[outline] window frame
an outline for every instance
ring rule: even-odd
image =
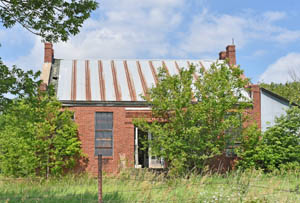
[[[113,112],[107,112],[97,111],[96,113],[95,111],[94,128],[94,155],[97,156],[101,154],[101,153],[96,153],[96,149],[100,150],[103,149],[111,149],[111,155],[104,155],[102,154],[104,158],[105,157],[112,158],[114,154],[114,117]],[[112,128],[110,129],[97,129],[97,114],[101,114],[102,113],[108,113],[112,115]],[[99,140],[99,138],[96,137],[96,133],[99,132],[111,132],[111,147],[106,147],[96,146],[96,142],[97,138]],[[109,140],[106,138],[102,138],[104,140]],[[101,137],[100,139],[101,140]]]
[[[236,134],[232,137],[232,141],[231,143],[227,143],[225,144],[225,148],[224,153],[225,151],[225,156],[229,158],[236,158],[237,156],[235,149],[240,146],[241,142],[239,139],[240,137],[241,139],[243,129],[242,114],[240,113],[235,112],[231,112],[227,114],[230,115],[234,115],[238,116],[238,118],[240,122],[240,126],[236,128],[230,128],[226,130],[225,129],[225,133],[229,131],[232,133],[234,131],[235,131],[234,134]]]

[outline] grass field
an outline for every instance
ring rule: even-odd
[[[245,173],[240,173],[236,172],[224,175],[193,175],[188,178],[169,179],[162,176],[140,170],[134,170],[125,172],[113,177],[104,176],[103,183],[103,198],[104,202],[185,202],[266,202],[300,202],[300,179],[298,173],[290,173],[283,175],[267,175],[257,171]],[[73,177],[53,178],[48,180],[42,179],[15,179],[0,177],[0,202],[41,202],[45,203],[68,202],[97,202],[97,179],[85,175],[80,177]]]

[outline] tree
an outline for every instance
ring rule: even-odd
[[[287,99],[291,102],[296,102],[294,103],[300,104],[300,81],[296,81],[296,80],[292,82],[286,82],[285,84],[279,83],[280,84],[274,83],[269,84],[263,83],[261,83],[260,86],[269,90]]]
[[[141,119],[135,120],[135,125],[145,131],[150,131],[153,135],[153,140],[148,142],[151,147],[151,154],[164,158],[167,162],[172,172],[176,175],[180,175],[192,169],[201,170],[207,163],[209,159],[223,152],[225,148],[226,144],[230,144],[235,139],[236,131],[232,129],[237,129],[241,127],[243,111],[251,106],[244,93],[246,90],[245,86],[248,84],[248,80],[241,78],[243,71],[238,67],[230,67],[224,63],[218,63],[212,65],[209,70],[200,69],[197,80],[193,79],[195,74],[195,66],[190,66],[188,70],[181,69],[179,75],[169,76],[164,69],[160,69],[158,85],[149,90],[148,95],[144,97],[152,108],[152,121],[145,119]]]
[[[287,109],[286,114],[276,118],[275,123],[272,127],[268,128],[262,135],[260,132],[256,131],[243,139],[241,146],[238,153],[240,158],[241,158],[238,163],[238,166],[244,169],[249,168],[253,168],[262,169],[267,172],[273,171],[277,169],[300,169],[300,133],[300,108],[297,106],[292,106],[291,108]]]
[[[61,103],[57,101],[51,93],[51,87],[46,93],[41,93],[39,89],[41,82],[38,78],[41,73],[30,71],[26,72],[14,66],[10,69],[2,63],[0,58],[0,169],[4,174],[18,176],[60,174],[67,168],[73,167],[77,159],[81,154],[80,142],[77,136],[75,122],[71,119],[72,113],[67,110],[62,111]],[[75,35],[79,33],[79,29],[90,15],[97,7],[96,1],[92,0],[51,0],[47,1],[41,0],[0,0],[0,16],[1,22],[4,27],[9,28],[18,23],[30,32],[39,36],[45,41],[52,42],[63,41],[67,41],[71,35]]]
[[[48,42],[67,41],[70,35],[75,35],[79,33],[79,29],[82,25],[84,21],[90,17],[91,12],[97,8],[97,3],[93,0],[73,0],[69,1],[63,0],[47,0],[49,1],[41,0],[0,0],[0,19],[4,27],[9,28],[13,26],[17,23],[19,24],[32,33],[40,36]]]
[[[79,29],[85,20],[90,17],[91,12],[95,10],[98,5],[96,1],[92,0],[73,0],[69,1],[59,0],[0,0],[0,19],[3,26],[9,28],[18,23],[30,32],[39,36],[44,40],[50,42],[56,42],[60,40],[67,41],[71,35],[75,35],[79,33]],[[14,66],[12,69],[3,64],[0,57],[0,112],[6,109],[8,104],[12,102],[11,98],[15,98],[30,97],[37,93],[36,88],[40,85],[40,81],[38,80],[39,72],[35,73],[31,71],[26,72],[21,69]]]
[[[19,176],[39,176],[60,175],[67,169],[74,167],[79,159],[82,155],[80,144],[77,133],[77,126],[72,119],[73,113],[64,108],[63,112],[61,104],[54,97],[44,93],[45,94],[29,99],[26,98],[15,100],[8,110],[0,116],[0,170],[4,175]]]
[[[2,112],[8,109],[14,98],[24,98],[24,97],[28,98],[32,97],[37,96],[38,91],[36,90],[39,88],[40,84],[39,78],[40,72],[27,71],[27,72],[14,66],[11,70],[5,65],[2,62],[0,58],[0,112]]]

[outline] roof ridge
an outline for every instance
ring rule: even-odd
[[[70,60],[85,61],[85,60],[94,61],[102,60],[109,61],[113,60],[116,61],[125,61],[123,60],[130,61],[190,61],[202,61],[209,62],[222,61],[224,60],[212,59],[120,59],[115,58],[110,59],[106,58],[92,59],[86,58],[88,59],[75,59],[77,58],[70,59],[54,58],[57,60],[72,61]]]

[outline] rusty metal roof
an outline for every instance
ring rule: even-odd
[[[157,76],[158,70],[161,66],[166,69],[168,74],[173,75],[179,73],[179,68],[187,68],[190,64],[194,64],[197,68],[204,67],[205,69],[209,69],[211,64],[217,61],[209,60],[84,60],[60,60],[58,81],[57,90],[57,95],[59,100],[70,101],[144,101],[140,95],[145,95],[148,88],[155,86],[157,82]]]

